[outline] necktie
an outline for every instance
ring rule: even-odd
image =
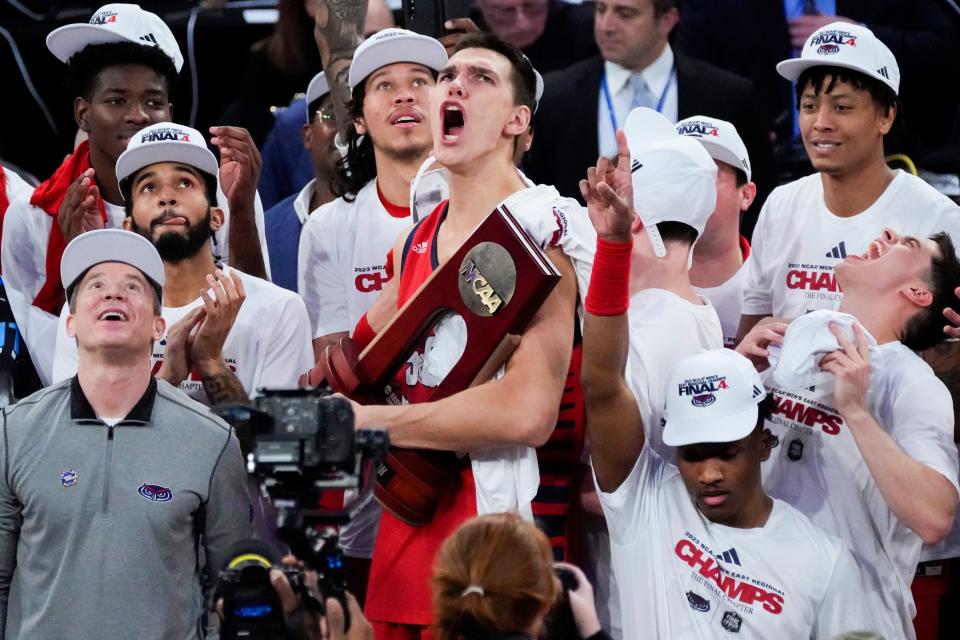
[[[630,84],[633,91],[633,95],[630,110],[641,107],[655,108],[654,97],[642,76],[638,72],[630,75]]]

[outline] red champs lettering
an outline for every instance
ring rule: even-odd
[[[355,285],[357,290],[364,293],[382,290],[384,284],[388,282],[390,278],[385,271],[372,271],[374,272],[358,274],[355,278]]]
[[[725,574],[713,556],[702,551],[691,541],[686,539],[680,539],[675,546],[675,555],[692,568],[696,569],[702,577],[711,581],[729,598],[747,605],[758,603],[768,612],[777,615],[781,613],[783,608],[784,597]]]
[[[798,400],[793,400],[776,395],[774,396],[775,406],[773,411],[774,415],[781,415],[790,420],[811,427],[819,427],[826,435],[838,435],[844,422],[840,416],[823,411],[814,407],[810,407]]]
[[[842,290],[837,282],[836,276],[832,273],[813,270],[797,269],[793,269],[787,272],[786,279],[786,285],[788,289],[800,289],[814,291],[819,291],[824,290],[836,293]]]

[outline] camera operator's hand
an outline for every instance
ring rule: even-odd
[[[570,606],[580,637],[584,639],[589,638],[600,631],[601,627],[595,605],[594,595],[592,586],[582,570],[574,565],[560,562],[554,565],[568,570],[576,576],[578,585],[576,589],[567,592]]]
[[[346,597],[351,622],[349,631],[344,631],[345,621],[343,609],[340,602],[333,598],[327,598],[325,604],[326,616],[322,624],[323,634],[323,640],[373,640],[374,636],[372,627],[364,616],[358,603],[353,595],[347,592]]]

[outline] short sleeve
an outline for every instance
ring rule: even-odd
[[[348,308],[348,293],[339,268],[339,255],[332,225],[326,224],[325,218],[338,212],[328,210],[320,210],[313,214],[304,225],[300,239],[298,254],[298,289],[307,308],[313,339],[337,332],[348,332],[352,330]]]
[[[271,315],[263,314],[264,322],[271,322],[265,342],[261,346],[259,374],[254,380],[252,392],[265,387],[274,388],[296,387],[299,376],[312,368],[314,363],[309,321],[303,301],[296,295],[283,290],[284,296],[277,308],[270,309]]]
[[[606,520],[612,541],[621,545],[628,543],[634,536],[643,534],[648,528],[641,525],[644,521],[648,520],[656,509],[657,498],[663,478],[664,462],[651,448],[645,446],[628,476],[614,492],[601,491],[591,465],[591,473]]]
[[[947,478],[960,494],[958,483],[958,454],[957,447],[953,440],[954,416],[952,399],[949,392],[940,380],[931,375],[916,377],[898,391],[891,404],[891,416],[875,416],[881,423],[888,418],[891,424],[885,424],[892,438],[904,452],[912,458],[932,468]]]
[[[859,572],[851,552],[842,542],[839,551],[833,564],[833,571],[815,616],[813,632],[810,636],[815,640],[829,640],[843,633],[854,631],[867,631],[872,630],[874,623],[865,605],[866,600],[862,593],[863,588]]]

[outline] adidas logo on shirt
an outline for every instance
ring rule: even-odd
[[[730,548],[730,549],[721,553],[716,556],[717,559],[727,563],[731,563],[742,567],[742,564],[735,548]]]
[[[839,244],[826,253],[826,257],[830,257],[843,259],[847,257],[847,254],[845,246],[845,241],[841,241]]]
[[[416,253],[422,254],[426,252],[429,244],[425,241],[412,245],[411,249]]]

